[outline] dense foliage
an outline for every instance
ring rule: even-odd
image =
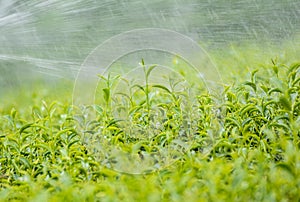
[[[226,84],[218,97],[208,92],[200,91],[190,101],[187,89],[176,91],[175,84],[171,82],[170,86],[151,85],[146,82],[145,86],[129,84],[129,89],[135,89],[128,94],[112,93],[113,81],[121,78],[102,78],[105,85],[101,90],[103,103],[92,106],[73,106],[69,103],[40,101],[38,96],[29,108],[23,108],[5,106],[1,109],[0,136],[0,200],[59,201],[207,201],[298,201],[300,190],[300,117],[300,64],[287,66],[274,63],[271,67],[253,71],[243,82]],[[139,154],[154,153],[172,144],[175,139],[179,146],[177,158],[171,163],[146,172],[135,174],[113,171],[114,159],[107,155],[108,148],[117,147]],[[145,73],[145,79],[151,72],[151,67]],[[107,145],[107,150],[100,150]]]

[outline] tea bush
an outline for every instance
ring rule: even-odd
[[[208,92],[196,90],[196,95],[189,99],[190,95],[188,89],[175,90],[172,86],[152,85],[148,83],[144,86],[134,84],[128,87],[132,90],[129,94],[113,92],[113,82],[118,81],[121,77],[101,78],[107,85],[102,87],[103,103],[98,103],[92,106],[76,106],[58,101],[50,102],[35,100],[30,107],[24,108],[5,106],[1,109],[0,136],[0,200],[5,201],[299,201],[300,185],[300,154],[299,150],[300,138],[299,130],[300,126],[300,63],[288,66],[274,63],[269,67],[252,71],[248,78],[242,82],[225,84],[221,96],[216,96]],[[173,156],[174,160],[169,164],[164,164],[163,160],[159,161],[157,168],[137,175],[113,170],[116,159],[108,155],[114,147],[138,154],[142,162],[145,154],[156,153],[174,143],[177,142],[178,153]],[[151,73],[151,69],[145,69],[145,79]]]

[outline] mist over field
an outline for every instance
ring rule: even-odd
[[[1,86],[12,85],[7,78],[21,84],[27,78],[32,76],[43,77],[49,79],[62,78],[75,79],[80,66],[91,51],[106,40],[118,34],[135,29],[148,28],[162,28],[176,31],[193,39],[206,49],[210,53],[217,50],[225,50],[232,44],[250,44],[255,51],[259,50],[261,55],[265,55],[268,51],[272,50],[274,58],[288,49],[293,50],[299,46],[300,10],[299,1],[281,1],[277,0],[257,1],[253,0],[247,1],[199,1],[193,0],[183,1],[179,0],[175,1],[126,1],[120,0],[116,1],[70,0],[65,1],[51,0],[44,1],[36,0],[21,1],[15,0],[0,0],[0,27],[1,31],[0,44]],[[283,43],[289,43],[288,47]]]

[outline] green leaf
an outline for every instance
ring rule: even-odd
[[[227,117],[225,118],[225,122],[227,122],[231,125],[237,126],[239,129],[241,125],[236,119],[228,117]]]
[[[286,132],[290,131],[290,129],[286,124],[276,123],[272,123],[268,126],[274,127],[281,128],[285,130]]]
[[[104,94],[103,97],[104,95],[104,100],[108,103],[110,99],[110,89],[106,88],[105,88],[103,89],[102,89],[104,93]]]
[[[98,114],[102,115],[103,111],[103,108],[102,107],[98,105],[94,105],[94,108]]]
[[[282,90],[278,88],[273,88],[268,91],[268,95],[271,95],[273,92],[282,93]]]
[[[299,67],[300,69],[300,63],[297,63],[293,65],[289,68],[288,73],[294,72],[298,70]]]
[[[142,105],[139,105],[132,107],[129,112],[128,114],[131,115],[135,114],[136,112],[143,108],[143,106]]]
[[[277,65],[273,65],[272,68],[275,74],[278,76],[278,66]]]
[[[149,67],[146,73],[146,76],[147,80],[150,74],[154,69],[156,66],[157,68],[157,65],[153,65]]]
[[[296,177],[296,174],[293,167],[291,167],[293,166],[289,164],[284,162],[280,162],[282,163],[278,163],[276,166],[286,171],[288,171],[286,172],[290,174],[294,177]]]
[[[75,137],[78,135],[74,130],[73,133],[71,133],[68,137],[68,141],[70,141]]]
[[[25,158],[24,157],[20,157],[20,159],[19,159],[22,164],[27,168],[31,168],[30,162]]]
[[[153,87],[158,88],[159,88],[166,91],[170,94],[172,94],[172,92],[166,87],[162,85],[156,84],[154,85],[153,86]]]
[[[287,96],[282,96],[279,98],[279,102],[284,108],[285,109],[289,111],[293,110],[292,109],[292,105],[290,99],[287,98]]]
[[[255,77],[256,73],[260,70],[257,69],[255,70],[251,73],[251,82],[254,83],[256,82]]]
[[[145,64],[144,59],[141,59],[141,63],[143,67]]]
[[[296,84],[300,81],[300,77],[296,79],[295,79],[292,84],[293,87],[297,85]]]
[[[71,142],[66,146],[69,148],[73,145],[78,142],[80,142],[80,140],[75,140]]]
[[[30,123],[26,124],[20,128],[19,133],[22,134],[25,129],[26,131],[26,129],[31,127],[34,123]]]
[[[143,91],[144,93],[145,91],[144,87],[138,84],[136,84],[132,86],[132,88],[136,87]]]
[[[112,119],[114,120],[110,120],[106,127],[107,128],[108,128],[113,125],[117,123],[123,121],[119,119]]]
[[[104,76],[99,74],[97,74],[98,77],[107,82],[108,79]]]
[[[13,109],[12,107],[11,112],[10,114],[13,120],[14,118],[15,120],[17,112],[14,107]]]
[[[255,92],[256,92],[257,88],[255,83],[247,81],[248,82],[246,82],[243,84],[251,87],[252,87]]]
[[[269,89],[268,87],[264,85],[260,85],[261,89],[266,93],[268,93]]]
[[[255,106],[252,104],[248,104],[242,108],[241,111],[241,116],[244,116],[247,112],[249,114],[253,112],[254,111],[259,111],[259,109]]]

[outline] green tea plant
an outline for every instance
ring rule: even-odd
[[[101,77],[103,83],[98,91],[102,101],[92,106],[76,106],[58,101],[48,102],[35,99],[30,107],[3,106],[1,110],[0,123],[0,201],[7,201],[187,201],[298,201],[300,188],[300,151],[300,117],[300,63],[286,66],[273,60],[272,65],[252,71],[242,82],[230,83],[225,85],[221,96],[217,97],[201,89],[193,91],[198,95],[189,100],[189,86],[177,89],[175,85],[180,85],[183,81],[175,81],[169,78],[169,86],[151,83],[146,80],[155,66],[148,67],[142,62],[145,79],[144,85],[134,83],[119,76]],[[127,165],[121,153],[113,153],[117,149],[131,155],[132,160]],[[136,162],[146,167],[137,174],[126,172],[131,169],[137,169]],[[125,84],[128,91],[118,91],[118,84]],[[164,156],[166,148],[172,149],[172,155]],[[118,170],[120,164],[128,166],[128,170]],[[148,158],[156,160],[152,165]]]

